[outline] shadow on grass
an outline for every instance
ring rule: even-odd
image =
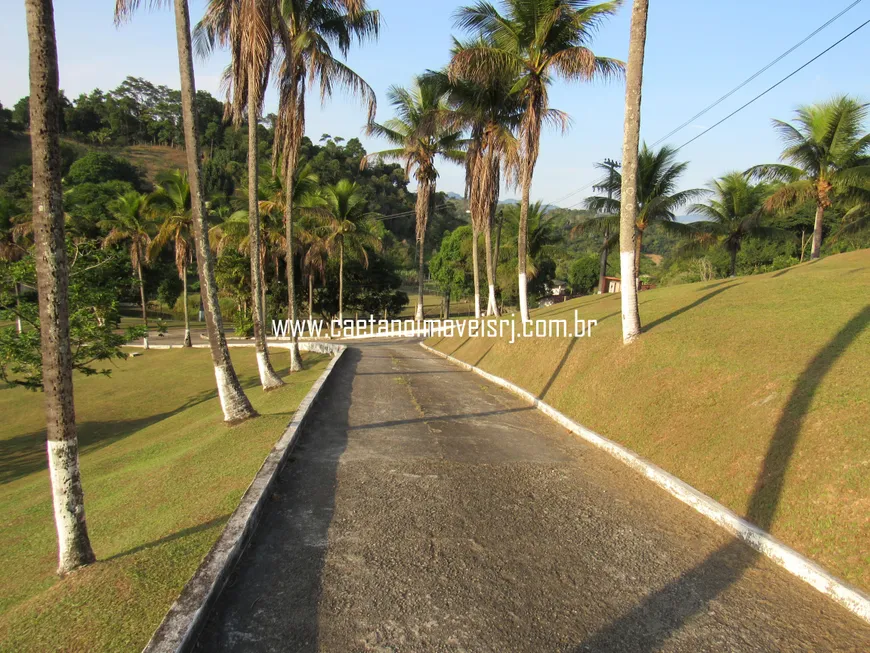
[[[709,603],[741,578],[744,572],[756,562],[761,554],[734,538],[695,567],[685,572],[678,578],[645,598],[630,611],[583,642],[575,651],[624,651],[649,652],[658,650],[663,643],[697,615],[706,610]],[[775,519],[784,487],[785,475],[813,398],[822,382],[835,363],[870,323],[870,304],[858,313],[826,344],[819,350],[801,374],[787,401],[771,439],[747,509],[747,519],[768,531]]]
[[[349,348],[334,369],[285,468],[281,471],[249,545],[213,608],[194,648],[198,651],[237,651],[241,640],[249,650],[316,651],[319,647],[319,615],[322,577],[327,553],[328,533],[334,514],[339,460],[346,447],[354,378],[361,355],[359,348]]]
[[[103,562],[109,561],[136,554],[142,551],[150,549],[209,529],[214,527],[221,526],[229,519],[230,515],[226,514],[203,523],[183,529],[158,539],[132,548],[101,560]]]
[[[742,282],[721,287],[703,296],[697,300],[647,324],[643,329],[643,332],[648,332],[657,326],[666,322],[678,316],[695,308],[722,293],[737,286],[742,285]]]
[[[216,398],[217,390],[209,390],[189,397],[183,404],[170,411],[128,420],[88,421],[77,424],[79,449],[79,454],[84,455],[97,451],[139,431],[201,403]],[[41,470],[47,470],[46,439],[46,429],[36,431],[0,440],[0,486]]]
[[[803,264],[800,263],[783,269],[771,275],[771,279],[779,277],[799,267],[806,267],[816,263],[821,259],[815,259]]]

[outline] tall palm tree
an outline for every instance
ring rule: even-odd
[[[522,96],[524,112],[520,132],[521,163],[519,180],[522,188],[518,251],[519,256],[518,267],[521,320],[529,320],[525,255],[530,192],[534,170],[538,158],[541,132],[545,120],[561,124],[564,132],[568,124],[567,115],[549,108],[548,88],[557,76],[569,81],[586,81],[611,78],[620,75],[623,69],[622,61],[597,56],[588,48],[591,38],[606,18],[614,14],[620,5],[621,0],[596,4],[583,0],[503,0],[504,13],[500,13],[492,4],[482,1],[473,6],[461,8],[456,15],[456,26],[480,34],[480,44],[463,49],[450,63],[451,74],[483,79],[509,70],[519,78],[514,88]]]
[[[395,146],[395,148],[369,154],[360,162],[363,167],[372,159],[403,161],[406,177],[413,175],[417,183],[416,210],[416,240],[418,251],[418,301],[415,314],[416,321],[423,320],[424,250],[426,230],[435,193],[438,174],[435,164],[439,156],[449,161],[461,163],[465,160],[464,143],[460,130],[437,119],[449,111],[446,94],[439,84],[426,77],[418,77],[410,88],[391,86],[386,94],[397,116],[383,123],[370,122],[367,129],[368,134],[382,137]]]
[[[478,235],[483,231],[485,238],[485,260],[488,290],[486,315],[498,315],[495,291],[495,275],[492,245],[492,228],[500,191],[502,166],[508,179],[516,177],[518,162],[518,142],[514,133],[520,126],[523,112],[520,94],[511,92],[518,79],[508,71],[480,80],[451,76],[447,72],[429,73],[447,92],[451,111],[447,117],[448,121],[470,132],[465,162],[466,172],[466,195],[469,202],[473,235],[473,248],[472,252],[475,294],[475,314],[479,317],[480,311],[479,290]],[[453,50],[453,57],[470,45],[456,41]]]
[[[193,233],[192,229],[190,188],[186,174],[180,171],[174,171],[160,176],[158,189],[148,197],[149,205],[156,210],[160,223],[156,236],[152,240],[148,253],[149,260],[154,260],[158,253],[172,242],[177,272],[182,282],[183,311],[185,330],[183,347],[192,347],[190,328],[187,285],[187,276],[193,253]]]
[[[32,207],[35,237],[35,263],[38,289],[43,385],[45,396],[48,459],[55,521],[58,538],[59,573],[63,574],[95,560],[86,525],[83,492],[79,467],[72,378],[72,355],[70,350],[68,293],[69,271],[66,250],[62,201],[60,144],[58,130],[61,108],[59,99],[57,54],[52,1],[48,0],[25,0],[30,66],[30,132],[32,151],[33,183]]]
[[[198,272],[206,323],[219,396],[226,423],[236,423],[257,415],[240,384],[231,360],[225,336],[214,273],[214,264],[208,244],[201,176],[201,155],[196,113],[196,93],[194,80],[190,17],[187,0],[173,0],[180,73],[182,113],[191,197],[191,214]],[[115,16],[116,24],[128,19],[141,4],[141,0],[116,0]],[[152,0],[152,4],[159,4],[161,0]]]
[[[338,304],[339,320],[343,321],[343,279],[344,262],[346,257],[363,262],[364,266],[368,268],[368,251],[380,251],[382,247],[382,232],[378,223],[366,216],[366,200],[362,190],[356,183],[345,179],[323,189],[323,197],[329,217],[324,227],[324,240],[327,250],[333,255],[337,254],[339,259],[339,297]]]
[[[246,116],[248,129],[248,211],[249,235],[254,341],[261,385],[266,392],[285,385],[270,362],[266,339],[263,262],[258,203],[258,162],[257,129],[271,66],[275,51],[275,27],[280,21],[275,0],[210,0],[204,17],[195,30],[195,37],[205,53],[217,43],[230,48],[232,57],[227,73],[229,94],[227,112],[237,126],[241,125]]]
[[[752,184],[743,173],[731,172],[709,184],[714,196],[705,204],[695,204],[689,208],[690,213],[704,216],[708,220],[693,222],[691,228],[703,235],[711,235],[721,242],[730,255],[729,276],[736,277],[736,260],[743,241],[746,237],[774,235],[781,232],[761,223],[765,213],[765,203],[772,190],[767,184]]]
[[[847,96],[838,96],[826,102],[797,108],[795,125],[778,119],[773,122],[786,146],[780,157],[782,164],[762,164],[746,171],[757,178],[785,182],[768,200],[767,209],[774,210],[788,208],[807,202],[815,202],[816,210],[811,259],[819,258],[823,235],[823,222],[825,212],[837,198],[849,200],[866,193],[866,185],[870,177],[870,134],[863,132],[870,105]]]
[[[629,53],[626,77],[625,112],[622,160],[623,170],[621,181],[620,195],[625,197],[626,201],[620,205],[619,235],[620,255],[622,329],[624,344],[630,344],[640,336],[641,326],[637,296],[637,278],[639,267],[639,235],[635,227],[637,223],[639,186],[638,178],[639,158],[638,149],[640,132],[642,84],[648,15],[648,0],[634,0],[630,26]]]
[[[612,199],[614,194],[618,191],[619,179],[615,172],[620,168],[620,163],[606,158],[604,161],[594,163],[595,167],[604,172],[604,177],[592,188],[597,192],[606,192],[608,199]],[[603,227],[603,241],[600,253],[599,270],[599,292],[603,294],[606,290],[606,275],[609,249],[613,245],[610,241],[610,225],[606,223]]]
[[[148,325],[143,276],[143,266],[148,262],[148,252],[157,224],[152,217],[147,195],[131,191],[120,196],[108,205],[112,217],[100,222],[100,227],[108,231],[103,241],[103,247],[108,247],[115,244],[124,243],[128,244],[131,263],[137,275],[139,285],[141,310],[145,331],[143,342],[144,348],[148,350]]]
[[[281,58],[278,75],[279,104],[273,152],[273,167],[286,182],[288,195],[293,196],[292,185],[296,177],[301,142],[305,131],[305,104],[306,84],[319,86],[323,103],[337,87],[362,100],[367,106],[369,122],[374,118],[376,106],[375,92],[362,78],[334,55],[333,48],[337,48],[341,56],[346,56],[354,40],[360,43],[378,36],[381,16],[378,11],[368,9],[366,0],[287,0],[280,3],[281,11],[280,30]],[[291,321],[296,320],[295,269],[293,261],[293,203],[288,201],[285,205],[286,263],[288,287],[288,316]],[[291,369],[301,366],[295,341],[291,353]]]
[[[689,229],[686,225],[676,222],[676,211],[687,204],[703,197],[707,192],[703,189],[677,190],[679,180],[688,166],[688,162],[676,162],[676,149],[666,145],[657,150],[651,149],[644,143],[636,157],[635,183],[628,185],[626,179],[627,172],[623,166],[623,173],[613,170],[614,187],[608,196],[591,196],[585,202],[587,208],[602,213],[601,217],[593,218],[590,223],[610,228],[614,236],[618,228],[621,235],[624,219],[622,194],[628,191],[635,197],[633,212],[634,216],[633,243],[633,269],[636,286],[638,277],[644,231],[652,224],[659,224],[668,229],[680,233],[688,233]],[[620,245],[621,263],[624,249]]]

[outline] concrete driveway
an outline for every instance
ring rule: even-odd
[[[513,396],[408,342],[353,344],[336,369],[281,478],[249,548],[212,613],[197,645],[201,651],[626,651],[870,651],[870,627],[610,457],[584,443]]]

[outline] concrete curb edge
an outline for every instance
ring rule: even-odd
[[[584,427],[522,388],[506,380],[430,347],[421,341],[422,348],[484,378],[530,402],[537,409],[571,432],[613,456],[647,478],[673,496],[716,523],[793,575],[801,579],[863,620],[870,623],[870,597],[858,589],[835,577],[820,566],[781,542],[765,531],[745,520],[723,505],[676,477],[644,459],[634,452]]]
[[[261,512],[271,488],[295,444],[309,414],[328,378],[346,350],[346,346],[323,343],[299,343],[300,350],[331,354],[333,358],[299,405],[286,429],[267,457],[227,522],[221,534],[174,602],[142,653],[166,653],[190,650],[207,618],[211,606],[224,587],[236,563],[244,551],[258,523]],[[283,345],[273,344],[277,348]]]

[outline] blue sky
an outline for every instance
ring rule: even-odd
[[[650,11],[642,115],[642,137],[651,143],[673,129],[846,7],[853,0],[733,0],[727,3],[705,0],[652,0]],[[71,98],[95,88],[114,89],[128,74],[177,88],[179,84],[172,11],[142,11],[128,24],[116,29],[112,23],[113,0],[59,0],[55,2],[61,86]],[[789,119],[795,105],[823,100],[837,93],[849,93],[870,101],[870,25],[744,111],[681,151],[681,159],[692,162],[682,184],[685,188],[701,186],[718,174],[777,159],[780,148],[769,121],[774,117]],[[570,113],[574,124],[566,136],[551,131],[544,136],[531,197],[553,203],[597,178],[592,163],[607,157],[620,158],[624,94],[621,83],[580,85],[557,82],[551,92],[551,105]],[[454,12],[461,3],[444,0],[370,0],[371,7],[381,10],[384,25],[378,42],[351,51],[347,62],[372,85],[381,101],[390,84],[405,84],[425,68],[439,68],[447,62]],[[793,70],[870,17],[870,1],[864,1],[731,98],[672,138],[673,145],[681,144]],[[7,107],[28,93],[26,27],[22,1],[8,2],[0,28],[0,102]],[[354,101],[338,96],[327,107],[308,101],[307,134],[316,141],[322,133],[360,138],[370,152],[385,145],[363,136],[364,110]],[[601,31],[592,45],[597,54],[626,59],[630,8],[629,2]],[[219,52],[207,61],[196,60],[197,86],[218,95],[220,74],[229,57]],[[463,192],[463,173],[457,166],[442,164],[439,190]],[[556,203],[564,207],[579,203],[588,192],[584,190]],[[204,0],[190,0],[193,21],[202,15]],[[383,102],[379,105],[378,120],[388,119],[391,109]],[[273,91],[267,99],[266,112],[274,111],[277,101]],[[509,189],[504,196],[518,196]]]

